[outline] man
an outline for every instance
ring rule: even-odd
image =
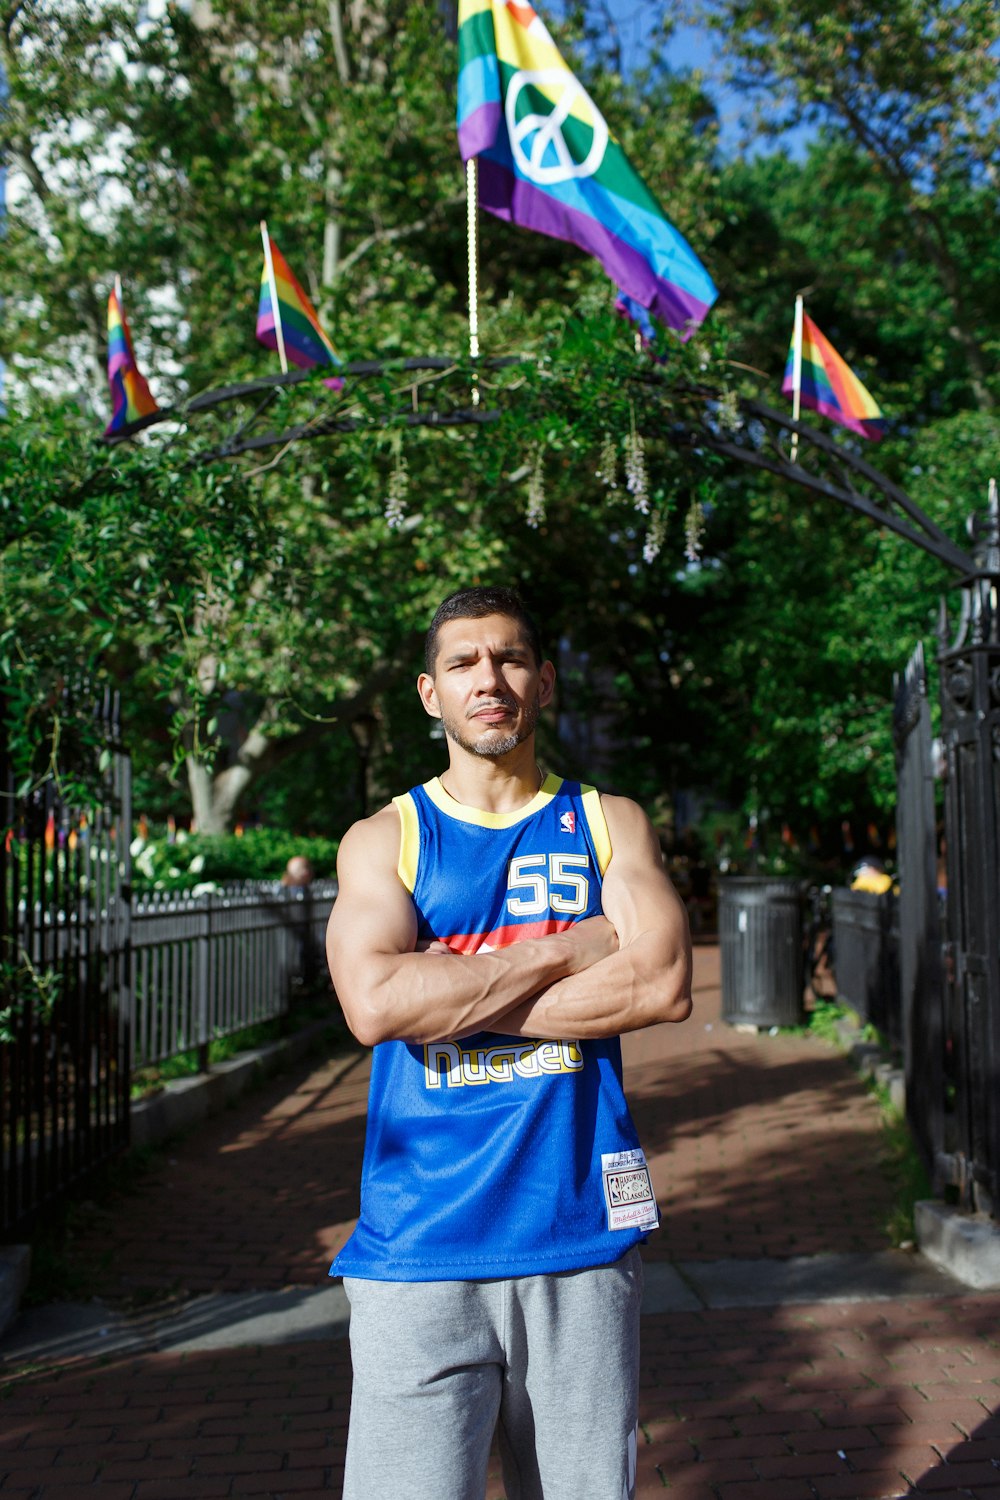
[[[301,890],[303,894],[284,918],[293,927],[297,952],[297,973],[291,976],[291,983],[307,993],[313,990],[320,975],[321,966],[319,950],[313,931],[313,905],[311,888],[315,875],[311,861],[305,855],[293,855],[288,860],[280,882],[283,887],[292,890]]]
[[[314,878],[314,870],[311,862],[306,856],[294,855],[288,859],[281,881],[282,886],[292,888],[306,888],[311,885]]]
[[[520,598],[508,589],[474,588],[446,598],[431,623],[418,691],[427,714],[443,722],[449,768],[347,832],[339,854],[340,892],[329,924],[328,953],[336,990],[355,1036],[374,1047],[359,1226],[333,1264],[351,1300],[354,1382],[344,1500],[483,1500],[491,1436],[497,1427],[508,1500],[629,1500],[635,1484],[640,1266],[637,1245],[658,1221],[648,1174],[622,1092],[619,1033],[690,1014],[690,948],[684,909],[665,875],[654,831],[636,804],[538,771],[534,726],[553,693],[555,673]]]
[[[893,885],[892,877],[886,872],[883,862],[875,856],[864,856],[851,872],[850,890],[882,895],[891,890]]]

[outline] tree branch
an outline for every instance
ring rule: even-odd
[[[278,715],[278,704],[272,701],[266,704],[238,750],[233,763],[214,775],[189,752],[187,758],[188,778],[198,825],[204,831],[222,832],[228,829],[240,799],[247,789],[263,775],[328,735],[334,725],[344,729],[355,719],[369,711],[376,698],[396,680],[420,645],[420,633],[412,632],[399,645],[395,654],[374,669],[356,693],[333,702],[325,715],[306,724],[294,734],[276,737],[268,733]]]
[[[430,227],[448,211],[466,202],[464,193],[451,198],[438,205],[423,218],[406,225],[384,230],[377,230],[360,242],[340,263],[341,273],[348,270],[378,244],[394,242],[411,235],[419,234]]]
[[[328,0],[328,10],[329,26],[339,78],[342,85],[347,86],[350,82],[350,70],[345,41],[341,0]]]

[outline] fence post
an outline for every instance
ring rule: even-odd
[[[941,947],[942,939],[937,878],[937,822],[931,722],[923,644],[918,643],[903,672],[894,678],[893,732],[897,773],[897,843],[900,890],[897,907],[899,972],[907,1118],[932,1178],[937,1172],[937,1158],[945,1149],[945,992]]]
[[[212,914],[213,898],[211,893],[207,892],[196,898],[199,907],[195,951],[195,1004],[197,1031],[198,1068],[201,1073],[209,1072],[209,1049],[211,1037],[211,1007],[210,1003]]]
[[[115,874],[114,957],[110,960],[113,975],[112,990],[117,999],[118,1019],[115,1036],[117,1061],[118,1107],[123,1118],[125,1141],[130,1139],[131,1112],[130,1105],[132,1041],[135,1007],[135,998],[132,944],[132,762],[122,743],[120,716],[120,696],[116,693],[112,701],[115,744],[112,767],[113,791],[120,811],[119,824],[121,831]]]

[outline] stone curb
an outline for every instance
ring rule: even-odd
[[[1000,1290],[1000,1225],[987,1217],[966,1212],[936,1200],[927,1200],[915,1204],[915,1229],[918,1246],[925,1257],[969,1287],[978,1290]]]
[[[277,1072],[281,1067],[301,1061],[331,1024],[322,1018],[289,1037],[240,1054],[236,1057],[214,1065],[210,1073],[169,1081],[163,1090],[132,1105],[130,1126],[132,1148],[155,1145],[190,1128],[237,1099],[258,1080]]]
[[[59,1305],[29,1310],[0,1347],[0,1366],[144,1351],[187,1353],[347,1338],[351,1311],[339,1277],[322,1286],[206,1295],[192,1299],[166,1315],[155,1310],[129,1316],[98,1303]],[[963,1286],[916,1255],[894,1252],[827,1254],[783,1260],[725,1260],[713,1262],[645,1262],[642,1313],[644,1317],[688,1312],[962,1296]]]
[[[836,1028],[839,1043],[847,1054],[851,1064],[861,1076],[873,1079],[886,1088],[892,1105],[904,1117],[906,1112],[905,1079],[904,1071],[893,1063],[884,1050],[875,1044],[863,1041],[861,1030],[846,1021],[839,1021]]]

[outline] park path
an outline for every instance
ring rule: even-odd
[[[663,1027],[625,1039],[627,1081],[639,1130],[653,1168],[664,1224],[646,1246],[648,1304],[644,1315],[638,1500],[875,1500],[927,1494],[1000,1499],[1000,1294],[969,1293],[924,1268],[917,1257],[888,1251],[884,1226],[892,1191],[880,1164],[883,1144],[877,1108],[840,1055],[811,1037],[740,1035],[719,1020],[718,950],[696,950],[695,1016],[681,1027]],[[367,1059],[353,1052],[291,1070],[162,1152],[126,1193],[84,1212],[69,1251],[70,1264],[101,1301],[87,1309],[47,1309],[39,1316],[50,1337],[31,1339],[31,1317],[0,1342],[0,1500],[208,1500],[215,1496],[339,1496],[349,1399],[350,1359],[342,1325],[271,1320],[270,1332],[247,1334],[247,1299],[286,1309],[327,1308],[326,1265],[351,1228],[363,1142]],[[170,1321],[210,1306],[211,1340],[169,1338]],[[501,1500],[502,1484],[494,1468],[487,1500]]]

